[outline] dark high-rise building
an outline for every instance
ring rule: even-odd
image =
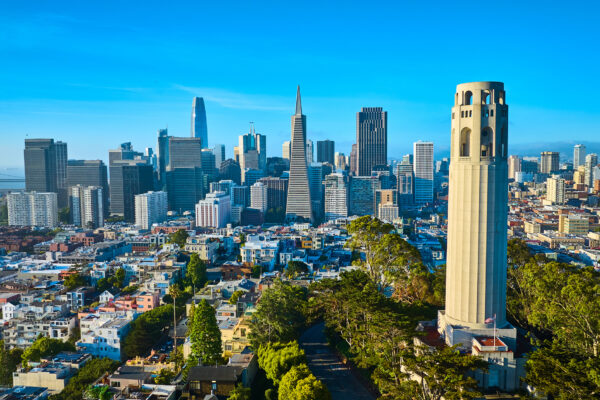
[[[158,132],[157,146],[158,152],[158,158],[157,162],[158,164],[158,174],[159,188],[163,188],[166,184],[166,170],[169,163],[169,142],[168,129],[159,129]]]
[[[267,170],[266,172],[268,176],[280,177],[284,171],[289,171],[289,160],[281,157],[268,157],[267,160]]]
[[[249,187],[237,185],[232,187],[233,199],[233,203],[237,205],[241,205],[247,207],[250,203],[250,192]]]
[[[356,139],[357,176],[369,176],[374,166],[387,164],[387,113],[380,107],[364,107],[357,114],[357,128]]]
[[[375,199],[375,192],[381,189],[379,180],[375,177],[367,176],[355,176],[350,178],[349,191],[349,215],[356,215],[360,216],[367,215],[374,215],[376,210],[374,209]]]
[[[57,193],[58,203],[58,207],[61,208],[68,206],[66,167],[67,161],[67,144],[59,141],[55,143],[53,139],[26,139],[24,153],[25,177],[26,191],[47,192],[52,192]]]
[[[122,143],[118,149],[109,150],[109,168],[114,161],[122,160],[126,160],[143,159],[144,155],[143,153],[134,151],[131,142],[125,142],[127,143]]]
[[[281,208],[285,211],[286,205],[287,196],[288,188],[288,179],[286,179],[275,177],[267,177],[259,179],[259,182],[263,183],[267,188],[267,208],[270,209],[275,208],[273,209]]]
[[[169,210],[175,211],[181,213],[188,211],[193,211],[197,202],[205,197],[205,181],[202,168],[198,167],[181,167],[172,169],[166,170],[166,175],[168,203]]]
[[[219,172],[216,166],[216,160],[214,152],[210,149],[202,149],[201,155],[201,159],[203,172],[208,179],[212,182],[218,179]]]
[[[186,168],[202,167],[202,152],[201,139],[193,137],[188,138],[186,137],[170,137],[168,142],[169,154],[169,161],[167,170],[170,170],[181,167]]]
[[[112,214],[120,215],[124,217],[125,221],[130,222],[135,222],[135,195],[147,192],[153,190],[153,170],[152,165],[148,164],[145,160],[114,160],[110,167],[110,197],[111,201],[110,208]]]
[[[330,140],[325,140],[323,141],[317,141],[317,162],[335,164],[335,160],[334,156],[335,152],[335,142]]]
[[[357,144],[352,144],[351,151],[349,157],[349,162],[350,174],[353,175],[358,175],[357,154]]]
[[[109,197],[107,169],[106,165],[100,160],[68,160],[67,167],[67,185],[69,188],[73,186],[80,185],[85,187],[90,186],[100,187],[102,191],[103,202],[102,203],[103,209],[105,213],[108,211],[109,207],[108,201]]]
[[[243,184],[249,187],[250,187],[260,179],[264,177],[265,176],[263,170],[253,169],[247,169],[243,171]]]
[[[298,85],[296,104],[296,111],[292,118],[292,133],[291,137],[292,141],[290,159],[290,174],[286,214],[286,218],[293,219],[303,219],[312,221],[312,214],[310,192],[308,178],[306,150],[306,116],[302,114],[300,90]]]
[[[308,167],[308,174],[310,191],[311,205],[314,220],[320,223],[324,212],[323,201],[324,203],[324,191],[323,180],[325,175],[322,163],[311,163]]]
[[[207,124],[205,107],[203,97],[194,97],[193,102],[192,112],[191,131],[191,137],[197,138],[201,138],[201,144],[202,148],[208,148],[208,143]]]
[[[227,159],[222,162],[219,168],[219,175],[221,180],[233,180],[236,184],[241,185],[241,169],[239,163],[232,159]]]

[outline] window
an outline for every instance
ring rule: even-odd
[[[486,127],[482,130],[481,139],[481,157],[494,157],[494,136],[493,131],[490,127]]]
[[[494,109],[490,110],[490,116],[493,117],[494,115],[494,110],[492,110]]]
[[[466,91],[464,95],[465,96],[464,101],[464,105],[471,105],[472,103],[472,92],[470,91]]]
[[[470,129],[466,128],[465,128],[461,131],[460,138],[460,156],[463,157],[468,157],[470,154],[470,139],[471,133]]]

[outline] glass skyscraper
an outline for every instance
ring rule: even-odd
[[[191,137],[200,138],[201,142],[202,148],[208,148],[208,143],[207,124],[205,106],[204,101],[202,97],[194,97],[193,102],[192,112],[191,129]]]

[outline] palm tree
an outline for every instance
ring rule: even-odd
[[[177,285],[171,285],[169,288],[169,295],[172,297],[173,301],[173,306],[174,326],[173,328],[174,332],[174,336],[173,347],[174,353],[176,356],[177,352],[177,339],[176,328],[177,324],[176,315],[176,298],[180,295],[180,291]]]

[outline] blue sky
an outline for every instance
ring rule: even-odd
[[[24,137],[50,137],[69,142],[69,158],[107,158],[107,150],[129,140],[138,149],[156,145],[156,129],[168,126],[171,135],[189,136],[192,96],[204,96],[206,103],[210,144],[224,143],[230,156],[238,135],[247,132],[250,120],[255,122],[256,130],[267,135],[269,155],[281,155],[281,142],[289,139],[296,87],[300,83],[310,140],[329,139],[336,140],[336,150],[348,153],[355,136],[355,114],[362,106],[381,106],[388,111],[389,157],[398,157],[410,151],[415,140],[433,140],[441,155],[448,147],[451,109],[456,83],[494,79],[505,82],[510,113],[509,141],[513,151],[578,142],[600,142],[600,84],[597,75],[600,58],[597,24],[598,7],[595,3],[514,2],[335,2],[188,2],[60,2],[3,2],[0,22],[0,166],[21,166]]]

